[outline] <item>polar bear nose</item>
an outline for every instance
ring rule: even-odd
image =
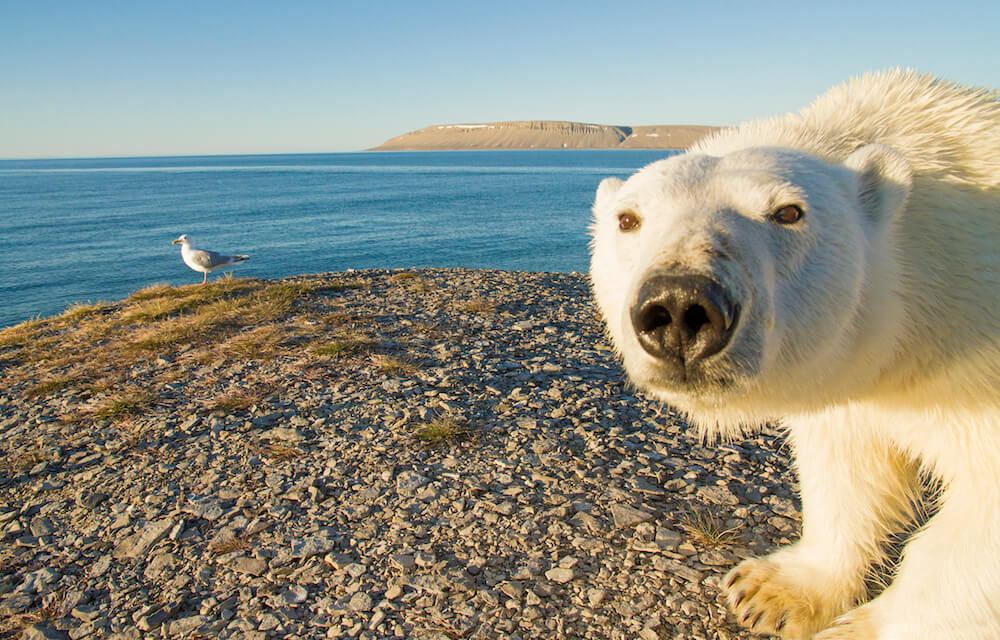
[[[739,314],[739,309],[721,284],[705,276],[694,274],[683,275],[660,273],[648,277],[640,287],[636,302],[631,311],[631,320],[640,345],[649,355],[685,366],[695,363],[722,350],[730,340]]]

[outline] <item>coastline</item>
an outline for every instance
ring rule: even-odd
[[[412,269],[331,273],[270,280],[222,279],[204,287],[150,287],[121,302],[73,307],[61,316],[25,323],[0,331],[0,496],[0,637],[19,637],[25,627],[73,638],[197,637],[521,638],[752,637],[727,616],[717,585],[737,558],[766,551],[797,536],[799,525],[787,452],[771,429],[739,443],[704,446],[676,414],[632,391],[606,345],[584,275],[463,269]]]
[[[434,125],[393,137],[368,151],[467,150],[516,150],[569,149],[616,150],[633,149],[656,150],[678,150],[687,148],[703,137],[721,129],[723,127],[696,125],[657,125],[635,126],[608,125],[563,121],[508,121],[491,123]]]

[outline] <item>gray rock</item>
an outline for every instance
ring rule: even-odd
[[[255,576],[263,575],[268,569],[268,565],[266,561],[258,558],[242,557],[238,557],[232,561],[231,566],[234,572]]]
[[[371,611],[374,605],[373,600],[369,594],[364,592],[356,592],[349,600],[348,607],[351,611],[362,612],[367,612]]]
[[[336,540],[326,535],[320,535],[296,540],[292,541],[289,553],[291,558],[302,559],[310,557],[315,555],[328,553],[336,547]]]
[[[610,509],[614,523],[615,528],[624,528],[634,526],[638,524],[652,520],[654,516],[647,512],[627,505],[615,504]]]
[[[561,583],[565,583],[573,580],[576,574],[572,569],[561,567],[555,567],[545,572],[546,578],[554,582]]]
[[[137,558],[146,555],[150,549],[166,535],[174,525],[174,519],[167,517],[146,524],[141,530],[126,538],[115,547],[112,555],[116,558]]]
[[[31,608],[35,600],[35,596],[25,593],[19,593],[10,596],[0,601],[0,614],[9,616],[18,614],[26,611]]]
[[[22,631],[21,640],[69,640],[69,636],[64,632],[44,624],[36,623],[27,627]]]
[[[414,471],[407,471],[399,474],[396,478],[396,491],[401,496],[410,496],[415,495],[418,490],[429,482],[428,478]]]
[[[98,606],[91,604],[81,604],[74,607],[71,612],[72,616],[84,622],[92,622],[102,615]]]

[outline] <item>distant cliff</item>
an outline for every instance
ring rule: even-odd
[[[509,149],[684,149],[719,127],[688,125],[617,126],[556,121],[516,121],[478,124],[456,124],[431,126],[395,137],[372,149],[378,151],[417,150]]]

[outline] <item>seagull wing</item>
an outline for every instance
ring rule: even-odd
[[[192,263],[204,269],[211,270],[230,264],[232,261],[232,256],[222,255],[213,251],[203,250],[192,250],[189,256]]]

